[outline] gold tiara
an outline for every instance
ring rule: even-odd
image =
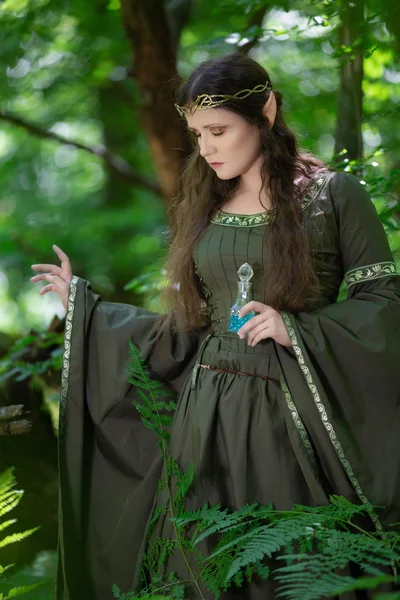
[[[232,99],[235,100],[242,100],[254,93],[264,92],[268,89],[272,89],[272,85],[268,80],[264,85],[260,84],[252,89],[244,89],[239,91],[233,95],[214,95],[202,94],[198,96],[196,100],[187,106],[180,106],[175,103],[174,106],[182,117],[186,114],[187,115],[192,116],[196,110],[205,110],[210,108],[214,108]]]

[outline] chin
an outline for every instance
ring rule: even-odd
[[[235,178],[239,175],[225,174],[220,174],[216,172],[217,177],[221,180],[230,180]]]

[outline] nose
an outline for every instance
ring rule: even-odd
[[[199,151],[201,156],[205,158],[207,156],[214,152],[215,152],[215,147],[212,139],[205,135],[202,135],[199,139]]]

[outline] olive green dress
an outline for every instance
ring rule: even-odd
[[[174,334],[171,314],[166,316],[163,337],[155,341],[158,329],[156,314],[132,306],[102,302],[85,281],[75,277],[71,284],[66,321],[59,436],[60,490],[60,525],[57,597],[64,600],[112,598],[111,586],[114,582],[124,591],[139,588],[138,567],[147,544],[148,521],[156,508],[166,502],[165,492],[156,493],[163,466],[155,435],[144,427],[132,403],[136,391],[127,381],[128,339],[138,346],[154,376],[176,392],[177,407],[168,450],[184,470],[193,461],[196,477],[185,502],[188,510],[217,503],[234,510],[249,502],[273,503],[277,509],[290,509],[294,503],[310,505],[326,504],[330,493],[341,494],[356,502],[387,507],[378,514],[371,513],[371,522],[377,529],[399,520],[400,494],[400,409],[400,347],[397,336],[400,329],[400,278],[376,211],[361,184],[351,175],[326,172],[309,186],[302,200],[302,209],[321,286],[321,295],[311,301],[312,310],[295,314],[281,313],[293,346],[286,348],[269,338],[252,347],[228,330],[229,312],[237,294],[238,268],[247,261],[253,268],[253,298],[265,303],[263,234],[273,218],[270,212],[250,216],[216,212],[199,240],[193,257],[209,314],[209,325],[200,331]],[[277,592],[272,580],[225,592],[224,599],[272,600]],[[167,517],[159,517],[150,536],[173,537],[173,525]],[[165,569],[186,578],[187,571],[179,551],[171,557]],[[343,278],[349,288],[347,300],[336,302]],[[197,591],[188,589],[188,597],[200,598]],[[205,599],[213,597],[203,589]]]

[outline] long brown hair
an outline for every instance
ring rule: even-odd
[[[221,106],[238,114],[260,129],[263,158],[262,175],[263,187],[268,177],[271,205],[275,218],[268,227],[264,239],[267,251],[268,262],[264,267],[268,289],[265,294],[268,304],[278,310],[297,312],[304,309],[307,298],[317,294],[318,281],[313,268],[300,200],[306,186],[320,171],[327,169],[323,163],[311,155],[300,152],[295,136],[287,126],[282,115],[282,94],[274,89],[277,105],[277,112],[275,124],[271,128],[262,111],[271,91],[255,93],[242,100],[229,100]],[[180,192],[169,207],[168,213],[170,228],[169,248],[166,261],[167,283],[161,296],[168,308],[174,312],[178,329],[191,330],[205,325],[207,321],[201,290],[194,266],[193,255],[194,248],[212,216],[238,187],[239,177],[228,180],[221,180],[200,155],[197,141],[194,136],[190,136],[193,149],[187,160],[181,173]],[[270,80],[269,75],[260,64],[248,57],[240,54],[232,54],[201,63],[179,89],[176,102],[182,106],[193,102],[199,94],[234,94],[241,89],[251,89]]]

